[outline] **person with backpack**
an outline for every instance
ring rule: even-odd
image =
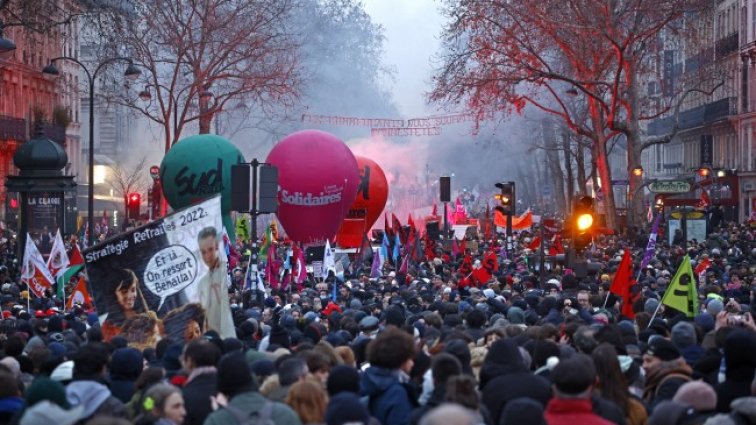
[[[216,403],[226,405],[210,414],[205,421],[203,425],[301,425],[301,421],[295,412],[288,406],[282,403],[274,402],[268,400],[260,394],[244,355],[240,352],[233,352],[223,356],[219,362],[217,374],[217,388],[219,395]]]
[[[692,370],[673,343],[666,339],[657,336],[650,340],[646,351],[643,357],[643,367],[646,378],[643,397],[651,410],[662,401],[672,399],[679,388],[687,382],[691,381]]]

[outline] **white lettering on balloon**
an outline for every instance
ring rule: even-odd
[[[286,190],[281,190],[281,199],[283,203],[302,206],[320,206],[338,203],[341,201],[343,188],[338,188],[337,191],[330,192],[321,192],[317,194],[297,192],[292,193]]]

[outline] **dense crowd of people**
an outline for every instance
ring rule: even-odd
[[[257,298],[243,296],[247,263],[243,257],[234,266],[228,295],[237,337],[222,339],[214,330],[186,334],[188,342],[166,336],[151,346],[133,346],[124,335],[104,335],[95,312],[85,305],[66,311],[62,299],[33,297],[19,280],[17,262],[7,253],[0,268],[2,319],[0,323],[0,424],[139,424],[184,425],[259,424],[503,425],[516,424],[756,424],[756,227],[727,223],[712,231],[706,239],[679,246],[659,241],[649,266],[638,271],[649,233],[600,236],[584,255],[593,266],[580,278],[570,267],[551,261],[541,277],[531,258],[532,234],[520,232],[515,249],[505,254],[499,242],[472,237],[463,252],[453,253],[448,245],[438,244],[429,256],[404,268],[386,261],[378,278],[370,278],[370,267],[358,267],[344,278],[309,279],[300,291],[293,286]],[[699,309],[692,318],[659,302],[685,255],[695,264],[708,263],[698,282]],[[632,254],[639,292],[632,306],[635,318],[622,314],[620,299],[608,292],[625,250]],[[500,263],[489,282],[469,282],[458,272],[466,254],[480,261],[493,250]]]

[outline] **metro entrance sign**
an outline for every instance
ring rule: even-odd
[[[663,181],[658,181],[652,182],[649,186],[649,190],[654,193],[685,193],[691,191],[691,185],[687,181],[677,180],[665,180]]]

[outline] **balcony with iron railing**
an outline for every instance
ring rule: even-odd
[[[716,57],[719,59],[727,56],[739,50],[739,32],[736,31],[725,36],[716,41],[715,50],[716,48]]]

